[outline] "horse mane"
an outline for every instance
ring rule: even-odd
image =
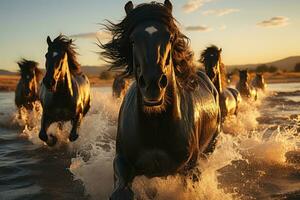
[[[172,56],[175,74],[179,81],[179,85],[185,87],[190,82],[191,78],[196,76],[195,68],[193,62],[193,53],[190,49],[189,42],[190,44],[189,38],[180,32],[176,24],[176,21],[172,15],[171,11],[162,4],[155,2],[148,3],[137,5],[120,23],[114,23],[107,20],[108,24],[104,24],[105,28],[112,34],[112,40],[105,44],[100,43],[99,46],[104,50],[101,54],[105,61],[111,64],[111,69],[122,69],[124,74],[131,77],[134,71],[133,66],[132,45],[129,38],[132,31],[137,25],[146,21],[151,20],[164,23],[168,28],[170,32],[174,34],[174,39],[173,43]]]
[[[206,64],[212,57],[209,55],[213,54],[217,54],[219,53],[219,49],[216,45],[212,45],[203,50],[200,56],[200,58],[199,62],[203,63],[206,70]],[[223,62],[221,61],[220,62],[220,68],[221,80],[222,88],[225,88],[227,85],[227,75],[226,68]],[[221,57],[221,56],[217,59],[221,60]]]
[[[38,67],[39,63],[35,61],[31,60],[29,60],[22,58],[21,60],[17,62],[18,65],[20,69],[19,71],[21,74],[25,74],[25,75],[32,71],[34,71],[37,79],[37,81],[41,80],[42,76],[42,72]]]
[[[53,40],[51,47],[54,47],[66,52],[68,56],[68,63],[70,70],[71,73],[74,74],[81,74],[81,67],[79,63],[76,58],[76,57],[78,54],[76,51],[76,47],[72,39],[70,39],[66,36],[61,34]]]

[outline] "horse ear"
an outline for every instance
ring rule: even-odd
[[[169,1],[171,0],[165,0],[164,3],[165,7],[167,7],[170,11],[171,13],[173,8],[173,7],[171,2]]]
[[[52,44],[51,38],[48,36],[47,37],[47,44],[50,45]]]
[[[220,54],[222,52],[222,48],[220,48],[219,50]]]
[[[132,11],[134,7],[132,1],[128,1],[130,2],[127,2],[124,8],[127,15]]]

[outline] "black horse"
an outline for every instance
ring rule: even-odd
[[[213,45],[211,46],[206,48],[201,54],[200,62],[204,65],[206,73],[211,80],[218,91],[219,93],[219,100],[222,118],[223,122],[225,120],[226,116],[230,115],[237,114],[239,105],[241,101],[241,96],[237,89],[227,87],[227,81],[225,67],[221,60],[221,55],[222,49],[219,49],[217,46]]]
[[[256,73],[256,75],[254,79],[252,80],[251,85],[258,90],[260,90],[265,91],[267,83],[266,85],[264,78],[264,77],[262,73]]]
[[[115,99],[122,99],[125,95],[127,91],[129,88],[130,83],[128,79],[127,80],[123,74],[117,74],[114,79],[112,87],[112,94]]]
[[[26,108],[28,110],[32,110],[34,106],[34,103],[39,100],[38,94],[39,88],[39,81],[40,83],[42,73],[41,72],[38,68],[38,63],[34,61],[23,59],[18,62],[18,64],[20,69],[20,73],[21,77],[17,85],[15,92],[15,102],[16,106],[20,109],[22,107]]]
[[[236,86],[237,90],[241,93],[242,98],[246,99],[247,100],[257,100],[257,92],[256,88],[255,88],[248,84],[249,80],[249,74],[247,69],[243,70],[239,70],[239,81]]]
[[[41,124],[41,129],[39,135],[40,139],[44,141],[49,145],[54,145],[57,140],[55,136],[51,135],[52,140],[48,142],[47,130],[51,123],[67,121],[71,120],[72,128],[69,138],[70,141],[75,141],[78,137],[78,131],[82,118],[88,111],[90,107],[90,84],[86,75],[81,72],[80,66],[76,59],[76,54],[72,40],[69,40],[65,35],[60,35],[52,42],[49,36],[47,37],[48,49],[46,56],[46,72],[41,87],[40,98],[43,109],[43,112]]]
[[[193,54],[190,50],[187,37],[180,32],[172,15],[172,5],[169,0],[166,0],[164,4],[154,2],[138,5],[135,9],[131,1],[125,5],[126,17],[118,24],[111,23],[105,26],[113,34],[112,41],[102,45],[103,50],[102,55],[112,64],[112,68],[125,67],[127,75],[134,75],[135,81],[126,94],[120,109],[116,145],[116,153],[114,161],[114,191],[110,198],[114,200],[127,199],[133,199],[133,194],[131,186],[135,176],[143,175],[150,177],[166,176],[178,173],[186,174],[194,168],[200,155],[207,154],[213,151],[216,139],[219,132],[221,119],[218,101],[218,93],[209,78],[202,72],[196,72],[193,64]]]

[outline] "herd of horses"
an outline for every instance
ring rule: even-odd
[[[172,5],[169,0],[165,0],[163,4],[154,2],[139,5],[135,7],[130,0],[125,6],[126,16],[118,23],[108,22],[105,27],[112,35],[112,39],[108,43],[98,45],[103,49],[101,56],[111,64],[111,69],[122,69],[123,73],[117,75],[113,84],[113,97],[122,99],[118,120],[118,126],[116,140],[116,151],[113,164],[114,174],[114,189],[110,199],[115,200],[126,199],[133,199],[132,182],[136,176],[159,177],[177,174],[189,176],[195,167],[200,157],[204,157],[213,152],[223,122],[228,115],[237,115],[241,101],[257,100],[257,89],[266,89],[262,74],[257,74],[250,85],[249,74],[247,70],[240,70],[240,79],[235,88],[228,86],[225,67],[221,59],[222,50],[213,45],[204,50],[200,56],[199,62],[203,63],[204,69],[195,68],[193,54],[189,46],[189,40],[180,30],[172,14]],[[46,71],[43,78],[37,62],[23,59],[19,63],[21,77],[15,92],[15,102],[18,108],[24,107],[29,110],[33,109],[34,102],[40,101],[43,109],[39,137],[51,147],[58,141],[54,135],[47,136],[47,130],[51,123],[57,122],[62,126],[64,121],[71,121],[72,125],[69,140],[74,142],[78,137],[78,131],[82,118],[88,113],[90,106],[90,84],[88,78],[81,70],[80,65],[77,61],[73,41],[62,34],[53,40],[47,37],[48,51],[46,55]]]

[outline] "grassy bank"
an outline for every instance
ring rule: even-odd
[[[296,82],[300,82],[300,72],[279,72],[275,73],[265,73],[264,76],[267,83],[283,83]],[[15,75],[0,75],[0,91],[14,91],[17,83],[19,79],[19,76]],[[96,76],[89,76],[89,77],[92,87],[98,87],[111,86],[113,81],[114,80],[107,80],[99,79],[99,76],[94,75]],[[238,76],[236,74],[233,78],[233,82],[235,82],[238,80]],[[251,73],[251,77],[255,76]]]

